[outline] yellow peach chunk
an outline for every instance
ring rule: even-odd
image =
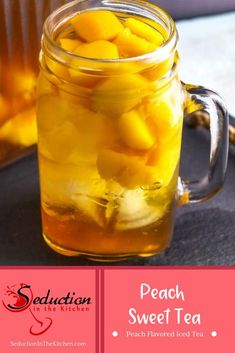
[[[129,28],[125,28],[123,31],[119,32],[118,36],[117,37],[114,41],[114,42],[117,46],[121,57],[133,57],[145,54],[150,52],[156,49],[156,45],[153,44],[144,39],[139,37],[131,32]]]
[[[101,83],[96,86],[93,91],[92,99],[91,100],[92,104],[92,108],[96,111],[109,114],[120,115],[131,110],[134,107],[146,96],[151,93],[152,88],[148,80],[142,76],[138,74],[114,76],[107,79]]]
[[[123,28],[122,24],[118,19],[112,12],[103,10],[99,10],[97,11],[91,11],[82,13],[78,15],[71,19],[71,23],[80,38],[81,38],[88,42],[92,42],[100,39],[107,40],[113,40],[117,35]]]
[[[106,40],[98,40],[90,43],[85,43],[78,46],[73,52],[73,54],[88,58],[107,59],[115,59],[119,58],[119,55],[118,50],[116,45]]]
[[[12,69],[9,73],[8,79],[4,82],[4,89],[9,92],[10,92],[11,95],[24,95],[24,100],[27,101],[25,100],[31,101],[34,96],[36,92],[36,84],[37,78],[34,72],[29,70],[26,71],[22,70],[14,70]]]
[[[163,185],[163,186],[167,186],[170,182],[175,172],[178,165],[179,161],[181,146],[181,133],[179,130],[179,133],[169,141],[165,143],[160,144],[150,152],[148,161],[147,165],[155,167],[159,172]]]
[[[88,88],[94,87],[96,84],[100,79],[98,76],[86,74],[80,71],[78,66],[78,69],[68,69],[67,67],[60,63],[48,57],[46,59],[46,63],[51,73],[51,78],[52,76],[58,81],[57,85],[58,85],[62,84],[60,80],[61,79],[65,81],[66,81],[66,86],[68,82],[70,82],[83,87]]]
[[[0,94],[0,126],[9,118],[10,112],[10,104],[4,96]]]
[[[49,69],[50,72],[58,78],[61,79],[65,79],[63,80],[69,81],[70,79],[70,75],[68,70],[64,64],[60,63],[54,59],[51,58],[47,56],[46,55],[45,60],[46,64]]]
[[[140,75],[138,74],[127,74],[125,75],[113,77],[107,79],[95,89],[98,90],[103,91],[106,93],[116,94],[117,92],[119,93],[124,91],[125,95],[127,93],[131,90],[140,92],[142,90],[148,90],[151,86],[148,81]]]
[[[137,111],[133,110],[131,112],[125,113],[121,116],[119,120],[119,125],[118,123],[121,138],[125,144],[129,147],[139,150],[146,150],[152,147],[155,143],[155,139],[151,133],[149,129],[143,119]]]
[[[155,22],[157,21],[149,18],[145,18],[144,21],[144,23],[148,25],[152,28],[160,33],[161,33],[161,34],[163,38],[165,42],[169,37],[168,29],[163,26],[162,25],[161,23],[157,22]]]
[[[86,95],[86,88],[80,87],[78,88],[77,84],[69,84],[66,82],[64,83],[63,83],[59,86],[60,88],[58,93],[61,98],[69,102],[69,104],[75,104],[84,106],[89,107],[90,104],[89,99],[89,95]],[[83,94],[83,88],[84,90],[84,94],[85,95],[81,94],[81,91]]]
[[[100,113],[96,113],[85,107],[81,105],[74,104],[70,104],[67,108],[69,121],[71,121],[77,129],[83,136],[83,140],[88,142],[93,145],[100,142],[104,140],[105,132],[105,116]]]
[[[119,55],[117,47],[113,43],[103,40],[98,40],[91,43],[84,43],[78,46],[73,52],[73,54],[83,57],[101,59],[118,59]],[[80,71],[80,67],[85,67],[88,65],[94,69],[98,69],[101,65],[98,63],[92,63],[87,64],[87,62],[81,58],[75,58],[77,59],[72,59],[71,63],[74,67],[78,66],[78,68],[71,68],[68,70],[70,75],[70,81],[82,86],[89,88],[93,87],[100,81],[100,77],[96,75],[92,74],[87,74]]]
[[[102,178],[109,180],[113,180],[119,183],[123,187],[134,189],[139,187],[143,185],[151,185],[157,181],[159,181],[159,176],[155,167],[144,165],[144,159],[138,156],[128,155],[121,153],[108,149],[103,149],[98,155],[97,161],[97,165],[98,171]]]
[[[19,144],[25,146],[30,146],[37,143],[37,131],[35,115],[35,110],[36,109],[32,108],[17,114],[9,120],[4,123],[1,127],[0,132],[0,139],[5,139],[15,144]]]
[[[37,87],[37,94],[38,98],[44,95],[56,95],[56,94],[58,90],[57,85],[59,84],[59,80],[56,79],[55,76],[51,75],[48,75],[48,79],[47,76],[41,73],[39,75]]]
[[[180,124],[182,120],[180,116],[174,110],[170,102],[161,99],[151,102],[147,103],[146,110],[145,110],[147,118],[146,121],[150,128],[157,137],[162,140],[167,140],[173,136],[180,127]]]
[[[38,126],[40,134],[42,134],[46,131],[48,131],[52,130],[56,127],[61,125],[67,117],[70,110],[66,111],[67,107],[66,101],[62,99],[58,96],[48,96],[44,95],[46,96],[42,96],[38,99],[37,110],[37,116]]]
[[[133,18],[130,18],[125,21],[124,25],[125,27],[130,29],[132,33],[156,45],[157,46],[161,46],[164,40],[164,39],[161,33],[147,24]]]
[[[83,87],[86,88],[91,88],[95,87],[100,80],[100,77],[96,75],[91,74],[87,74],[82,72],[78,70],[73,69],[69,69],[69,76],[70,74],[69,80],[70,82]],[[75,95],[76,93],[77,95],[78,90],[77,86],[74,90],[69,88],[68,90],[72,93],[73,90]]]
[[[66,51],[69,52],[73,52],[77,47],[83,43],[82,41],[73,39],[65,38],[61,38],[59,41],[60,46]]]
[[[57,96],[43,96],[38,100],[37,114],[40,140],[39,143],[41,153],[51,159],[75,163],[79,160],[84,159],[90,160],[96,158],[96,154],[100,148],[104,147],[106,142],[108,143],[112,135],[109,130],[110,126],[106,123],[106,118],[103,114],[94,112],[84,106],[80,105]]]
[[[52,131],[57,127],[63,125],[67,121],[71,122],[80,131],[84,134],[87,132],[93,131],[95,133],[99,127],[100,123],[103,126],[104,115],[94,112],[82,105],[71,102],[66,99],[59,96],[43,96],[39,98],[37,106],[37,116],[39,129],[42,130],[42,135],[44,131]]]
[[[106,149],[108,150],[103,150],[99,153],[97,161],[97,167],[100,174],[103,178],[108,180],[117,177],[125,166],[125,162],[124,157],[123,155],[114,151],[110,150]]]
[[[45,131],[39,135],[39,149],[42,154],[43,155],[57,161],[69,163],[71,155],[78,145],[80,141],[79,142],[79,137],[80,137],[78,132],[74,126],[70,121],[64,121],[63,125],[55,125],[53,129]]]
[[[88,108],[84,106],[75,104],[70,104],[69,106],[70,112],[69,119],[74,125],[80,135],[78,148],[81,155],[85,156],[89,155],[92,159],[96,158],[96,155],[100,149],[114,143],[117,139],[117,135],[113,125],[111,119],[107,118],[104,114],[98,113],[92,111]]]
[[[154,67],[149,68],[142,72],[143,75],[150,80],[153,81],[161,79],[166,73],[172,69],[174,62],[174,56],[169,57],[169,58],[158,64],[153,66]]]

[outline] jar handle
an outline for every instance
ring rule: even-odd
[[[211,137],[210,146],[210,156],[208,172],[201,180],[195,180],[191,181],[185,180],[179,178],[178,188],[179,204],[181,205],[189,202],[194,203],[209,199],[211,197],[217,192],[219,191],[224,181],[227,166],[228,152],[228,113],[222,98],[216,93],[201,86],[196,86],[182,83],[186,94],[185,109],[184,113],[187,121],[192,125],[195,118],[195,114],[205,114],[209,115],[210,120],[210,133]]]

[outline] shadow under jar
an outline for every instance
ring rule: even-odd
[[[228,140],[226,110],[221,99],[215,93],[200,87],[182,85],[178,76],[177,31],[171,17],[161,9],[151,4],[140,1],[103,1],[88,0],[73,2],[59,9],[50,16],[45,23],[40,59],[41,69],[38,85],[37,119],[39,140],[38,144],[40,175],[43,231],[44,239],[51,248],[60,253],[71,256],[79,255],[99,261],[114,261],[137,256],[145,257],[161,252],[169,245],[172,235],[176,204],[199,201],[212,195],[221,187],[226,169]],[[138,19],[160,33],[164,39],[164,43],[157,49],[142,55],[125,58],[103,60],[83,57],[62,48],[58,44],[62,38],[75,39],[74,23],[75,16],[86,11],[99,11],[106,10],[113,12],[122,23],[131,18]],[[178,174],[184,113],[189,114],[199,110],[210,111],[212,126],[210,165],[208,173],[203,180],[187,184],[178,178]]]

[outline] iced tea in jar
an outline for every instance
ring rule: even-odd
[[[78,255],[97,260],[112,261],[135,256],[151,256],[163,250],[169,245],[172,235],[176,202],[194,201],[205,198],[210,191],[211,182],[185,184],[178,181],[183,119],[184,113],[206,108],[199,99],[201,88],[189,86],[185,88],[181,83],[178,76],[177,33],[173,19],[160,8],[142,1],[107,1],[87,0],[72,2],[53,13],[45,22],[40,59],[41,70],[38,83],[37,122],[43,232],[44,239],[51,248],[60,253],[71,256]],[[218,155],[211,157],[209,174],[215,168],[213,189],[222,183],[227,159],[226,110],[222,107],[222,113],[212,117],[221,121],[215,124],[221,131],[223,146],[218,143],[218,136],[212,136],[212,144]],[[210,98],[210,105],[217,105],[218,96]],[[213,93],[204,90],[206,98]],[[224,162],[213,163],[215,157]]]

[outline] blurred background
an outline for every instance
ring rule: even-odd
[[[51,11],[70,0],[0,0],[0,170],[0,196],[0,265],[52,265],[56,264],[65,265],[88,264],[81,260],[63,257],[51,251],[44,243],[41,236],[37,159],[35,151],[36,135],[35,115],[36,79],[38,71],[38,55],[43,22]],[[235,112],[234,82],[235,76],[235,0],[157,0],[152,2],[164,8],[176,20],[180,38],[179,50],[181,59],[180,70],[181,79],[188,83],[200,84],[218,91],[228,105],[232,123]],[[235,189],[234,185],[235,165],[235,151],[231,147],[227,180],[221,193],[208,202],[197,206],[188,206],[179,210],[176,224],[173,244],[167,252],[148,260],[136,260],[128,265],[235,265]],[[207,168],[209,145],[209,134],[201,129],[192,130],[185,129],[183,141],[183,154],[181,172],[184,176],[193,178],[202,176]],[[5,168],[7,164],[28,153],[29,156]]]
[[[180,69],[181,79],[186,82],[204,85],[219,92],[227,104],[230,114],[235,116],[234,82],[235,74],[235,41],[234,43],[235,34],[235,0],[204,0],[190,1],[184,0],[168,1],[160,0],[154,2],[164,8],[177,20],[177,25],[180,37],[180,41],[179,50],[181,58],[181,67]]]
[[[175,20],[181,19],[201,16],[205,16],[215,14],[219,14],[224,12],[231,11],[235,10],[235,4],[234,0],[199,0],[195,1],[181,0],[158,0],[154,1],[150,1],[160,6],[170,13]]]

